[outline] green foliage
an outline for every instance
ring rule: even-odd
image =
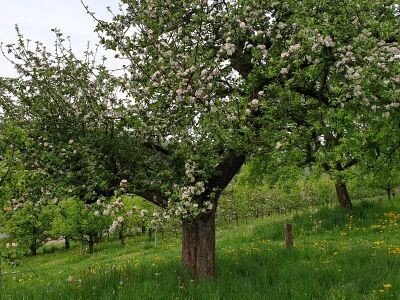
[[[249,216],[257,217],[274,213],[285,213],[294,210],[299,210],[326,205],[330,205],[335,202],[336,194],[333,181],[325,174],[320,174],[317,172],[306,172],[301,168],[293,166],[281,169],[270,169],[271,173],[261,173],[258,178],[263,178],[262,182],[254,182],[253,179],[257,171],[253,161],[246,165],[225,192],[221,200],[219,213],[220,219],[229,222],[236,218],[240,219]],[[355,187],[360,190],[364,189],[364,186],[360,184]]]
[[[57,213],[52,224],[52,229],[54,236],[63,236],[69,238],[75,238],[87,243],[91,240],[98,239],[102,236],[103,232],[107,231],[110,227],[112,220],[111,216],[108,214],[104,214],[103,206],[99,203],[91,204],[86,204],[78,199],[71,198],[62,200],[57,204]]]

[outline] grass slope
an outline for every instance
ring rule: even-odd
[[[254,220],[246,224],[219,227],[217,235],[217,255],[218,277],[213,281],[196,281],[180,269],[180,244],[177,238],[169,237],[154,247],[154,241],[149,241],[144,237],[128,240],[128,245],[122,246],[115,242],[101,243],[94,256],[80,255],[80,248],[48,254],[42,254],[35,258],[26,258],[20,267],[6,270],[0,297],[2,299],[258,299],[400,299],[400,241],[399,237],[400,215],[400,205],[393,203],[380,206],[366,202],[357,205],[350,216],[332,208],[323,208],[316,212],[292,216],[277,216],[262,220]],[[284,222],[294,223],[295,247],[286,251],[282,241]]]

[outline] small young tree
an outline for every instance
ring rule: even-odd
[[[69,199],[61,200],[58,204],[58,208],[60,211],[54,220],[53,224],[53,232],[63,236],[72,238],[73,237],[79,239],[82,243],[88,245],[88,253],[93,255],[95,243],[100,240],[102,234],[111,226],[111,219],[108,214],[107,209],[101,200],[92,204],[86,204],[78,199],[70,198]]]
[[[35,256],[39,247],[43,245],[50,236],[51,225],[54,215],[54,206],[48,203],[47,199],[41,199],[37,200],[33,198],[28,198],[27,195],[20,195],[23,197],[17,198],[13,198],[4,209],[4,223],[2,229],[12,240],[19,244],[19,247],[30,251],[31,256]]]

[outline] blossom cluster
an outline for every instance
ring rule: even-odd
[[[18,246],[18,243],[12,242],[10,243],[6,243],[5,246],[7,249],[12,248],[14,248]]]

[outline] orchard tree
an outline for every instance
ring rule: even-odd
[[[364,180],[370,187],[386,192],[389,201],[395,194],[395,188],[400,186],[400,158],[398,150],[399,145],[400,145],[398,137],[400,133],[400,129],[398,125],[398,116],[393,116],[392,120],[395,125],[386,132],[387,127],[382,129],[379,133],[380,138],[376,144],[370,150],[368,160],[360,166],[360,173]]]
[[[39,247],[43,245],[50,236],[51,224],[53,217],[53,206],[48,196],[48,192],[44,183],[45,176],[38,172],[24,170],[14,182],[13,189],[13,198],[6,203],[3,209],[3,219],[4,223],[2,229],[12,240],[18,243],[19,247],[25,250],[29,250],[31,255],[35,256]]]
[[[335,140],[319,160],[335,171],[337,193],[342,207],[351,210],[351,204],[346,185],[339,173],[360,156],[349,153],[347,148],[356,133],[374,117],[389,113],[398,93],[398,65],[399,7],[388,1],[375,2],[360,0],[339,4],[317,3],[311,1],[122,1],[126,8],[110,22],[99,21],[98,30],[106,47],[118,51],[120,56],[130,62],[126,67],[126,74],[120,78],[125,91],[132,100],[127,110],[142,130],[150,143],[168,158],[179,152],[189,166],[189,180],[204,185],[204,190],[189,199],[201,207],[208,201],[212,204],[211,211],[183,221],[183,264],[201,275],[214,275],[214,215],[220,193],[243,163],[246,155],[260,147],[266,151],[271,151],[271,145],[277,140],[294,143],[305,131],[327,141],[331,137]],[[155,199],[153,194],[143,194],[145,198],[166,207],[165,194]]]
[[[385,191],[387,195],[388,200],[390,200],[396,195],[395,190],[396,187],[400,186],[400,173],[399,169],[389,168],[383,166],[381,169],[376,170],[373,174],[372,182],[371,184],[372,186]]]
[[[265,60],[265,65],[262,69],[264,78],[275,62],[279,60],[281,77],[275,79],[280,83],[264,87],[266,97],[263,109],[269,109],[269,117],[275,111],[274,118],[288,120],[284,129],[286,134],[280,136],[276,147],[282,155],[295,155],[297,159],[323,167],[334,181],[340,206],[345,209],[352,209],[351,200],[347,190],[346,181],[352,171],[351,167],[365,159],[373,146],[383,140],[376,133],[388,126],[398,133],[398,121],[399,95],[399,6],[390,1],[373,2],[369,1],[347,1],[345,5],[317,3],[313,1],[290,1],[275,5],[287,17],[279,22],[280,31],[277,42],[281,47],[279,53],[272,54],[274,42],[268,52],[274,60]],[[270,136],[270,131],[263,134]]]
[[[30,52],[21,35],[17,44],[8,46],[9,52],[15,55],[15,63],[22,76],[7,87],[18,99],[18,108],[23,116],[29,119],[29,125],[34,126],[37,139],[42,142],[40,150],[58,159],[47,161],[46,167],[57,173],[56,180],[59,184],[58,188],[68,196],[75,196],[89,204],[94,202],[98,196],[111,197],[120,187],[120,183],[128,183],[127,191],[143,196],[162,207],[170,205],[167,211],[155,215],[158,219],[155,224],[173,217],[184,218],[187,230],[191,233],[185,240],[186,249],[194,241],[188,257],[194,262],[199,256],[204,263],[199,265],[199,275],[214,275],[215,213],[217,196],[222,190],[219,186],[225,186],[241,166],[245,156],[219,146],[219,152],[224,161],[205,160],[199,152],[197,158],[202,164],[217,165],[211,185],[205,187],[202,179],[208,175],[198,167],[196,162],[186,156],[186,151],[192,147],[182,142],[177,150],[171,147],[176,135],[162,145],[155,143],[152,136],[145,134],[146,126],[140,118],[135,119],[122,103],[112,94],[114,79],[101,67],[93,67],[89,64],[78,60],[69,51],[57,56],[52,56],[39,44],[35,50]],[[206,238],[204,253],[194,256],[196,247]],[[199,212],[203,212],[204,216],[195,221],[199,224],[192,227],[189,220]],[[190,232],[202,231],[202,235],[197,238],[196,234]],[[194,195],[199,197],[199,201],[190,201]],[[58,34],[60,45],[62,37]],[[202,137],[203,143],[207,137]],[[201,148],[203,153],[207,149]]]
[[[60,201],[57,206],[58,206],[59,211],[52,223],[52,230],[53,234],[71,238],[75,238],[81,241],[83,245],[88,245],[88,254],[93,254],[95,244],[100,240],[102,236],[109,228],[112,222],[109,207],[100,198],[97,202],[90,204],[86,204],[82,201],[78,199],[69,198]]]
[[[31,255],[36,255],[36,251],[46,240],[49,236],[50,224],[53,217],[52,206],[52,199],[50,191],[52,183],[51,176],[37,159],[41,157],[46,160],[44,153],[41,152],[37,142],[30,137],[27,130],[20,128],[21,122],[12,122],[4,121],[1,136],[3,165],[6,170],[3,183],[1,187],[0,199],[2,215],[2,229],[13,241],[17,242],[21,249],[30,251]]]
[[[6,264],[10,265],[14,267],[19,265],[19,259],[22,257],[23,253],[18,247],[18,243],[6,240],[7,239],[2,238],[1,240],[0,238],[0,288],[2,288],[3,281],[3,277],[2,270],[4,264]]]

